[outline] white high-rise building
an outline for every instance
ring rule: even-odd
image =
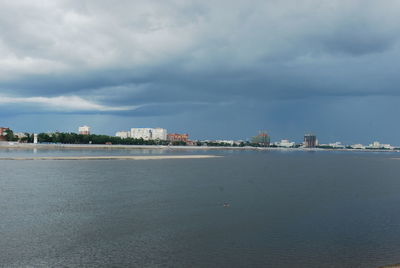
[[[155,140],[157,139],[162,140],[167,140],[167,130],[162,128],[154,128],[156,129],[152,129],[152,139]]]
[[[138,139],[142,138],[142,139],[146,140],[150,140],[152,136],[151,133],[151,128],[132,128],[131,131],[131,138]]]
[[[80,126],[78,130],[79,132],[79,134],[84,135],[90,135],[90,127],[85,125],[86,126]]]
[[[163,140],[167,140],[167,130],[162,128],[132,128],[130,133],[131,137],[132,138],[139,139],[141,138],[145,140],[157,140],[155,139]]]

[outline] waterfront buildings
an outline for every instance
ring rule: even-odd
[[[85,125],[84,126],[80,126],[78,130],[79,132],[79,134],[84,135],[90,135],[90,127]]]
[[[370,149],[387,149],[392,150],[395,148],[389,144],[381,144],[380,142],[376,141],[374,141],[374,142],[365,148]]]
[[[316,147],[317,143],[317,139],[315,135],[313,134],[305,134],[304,137],[304,141],[303,146],[306,148],[311,148]]]
[[[172,134],[167,134],[167,140],[172,142],[176,141],[181,142],[187,142],[189,138],[189,135],[187,134],[182,134],[174,133],[170,133]]]
[[[162,128],[132,128],[130,132],[130,136],[131,138],[147,140],[167,140],[167,130]]]
[[[116,132],[115,136],[118,137],[119,137],[123,139],[131,137],[131,133],[128,131],[118,131],[120,132]]]

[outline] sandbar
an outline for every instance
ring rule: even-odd
[[[56,156],[34,157],[0,157],[0,160],[151,160],[172,159],[194,159],[215,158],[223,156],[211,155],[147,155],[143,156]]]

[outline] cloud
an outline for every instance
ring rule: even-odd
[[[400,82],[396,71],[400,66],[396,60],[400,55],[399,36],[400,28],[400,2],[393,0],[379,2],[370,0],[332,1],[309,0],[293,1],[288,0],[220,1],[196,0],[132,1],[122,0],[117,3],[101,0],[42,1],[3,1],[0,11],[0,75],[1,110],[7,106],[7,114],[40,112],[47,113],[96,113],[135,118],[143,116],[157,118],[163,122],[167,116],[185,115],[189,118],[205,114],[235,114],[235,109],[251,119],[251,107],[263,107],[271,113],[281,116],[277,102],[305,102],[322,110],[320,103],[332,99],[346,99],[400,96],[397,86]],[[257,117],[262,109],[257,108]],[[292,111],[287,108],[286,115]]]
[[[93,102],[89,101],[77,96],[69,96],[47,97],[12,97],[4,96],[0,95],[0,106],[5,105],[22,105],[24,104],[37,106],[44,110],[51,111],[78,112],[109,112],[126,111],[133,110],[138,108],[138,106],[126,106],[114,107],[103,105]]]

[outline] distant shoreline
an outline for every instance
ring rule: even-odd
[[[248,146],[242,147],[220,146],[179,146],[157,145],[116,145],[94,144],[49,144],[37,143],[39,144],[25,143],[0,142],[0,149],[43,149],[47,150],[52,149],[78,149],[121,149],[140,150],[144,149],[159,150],[240,150],[273,151],[322,151],[367,152],[400,152],[399,150],[365,149],[336,149],[314,148],[294,148],[272,147],[254,147]]]
[[[209,155],[156,155],[158,156],[150,155],[152,156],[146,155],[148,156],[62,156],[40,157],[0,157],[0,160],[152,160],[175,159],[195,159],[216,158],[223,156]]]

